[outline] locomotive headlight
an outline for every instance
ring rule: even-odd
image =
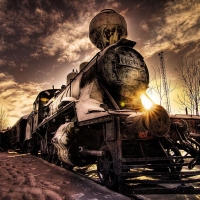
[[[140,96],[141,100],[141,101],[145,109],[147,110],[151,109],[154,104],[152,100],[151,100],[147,94],[143,94]]]

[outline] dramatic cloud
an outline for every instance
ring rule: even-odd
[[[43,71],[50,73],[52,66],[61,66],[67,62],[77,62],[86,51],[92,52],[96,49],[89,40],[88,36],[89,24],[92,18],[102,9],[111,7],[116,8],[122,5],[117,1],[112,0],[99,3],[94,0],[87,0],[81,3],[77,0],[71,1],[61,0],[56,2],[51,0],[44,1],[18,0],[15,1],[9,0],[7,1],[1,1],[0,18],[1,27],[0,38],[0,66],[5,73],[6,71],[2,68],[8,68],[8,72],[14,76],[15,76],[17,81],[22,81],[20,72],[27,73],[27,67],[32,70],[33,73],[40,76],[38,68],[42,65]],[[16,69],[13,71],[13,66]]]
[[[0,106],[4,108],[9,118],[10,125],[14,124],[19,118],[21,116],[26,115],[30,113],[32,109],[34,100],[35,100],[39,92],[42,91],[46,83],[39,84],[35,83],[18,84],[14,79],[13,77],[8,74],[0,73]]]
[[[43,47],[42,52],[50,56],[53,56],[59,53],[59,57],[58,57],[57,61],[63,63],[61,62],[69,61],[69,62],[78,60],[81,55],[82,50],[86,50],[94,48],[94,47],[91,43],[88,37],[88,22],[84,22],[80,25],[74,25],[66,23],[62,25],[62,27],[53,34],[43,40]]]
[[[163,16],[156,17],[151,19],[149,25],[149,27],[152,23],[158,25],[153,27],[155,28],[150,32],[151,37],[145,44],[144,51],[146,56],[151,56],[155,53],[166,50],[169,51],[178,52],[186,48],[186,46],[200,43],[200,14],[199,16],[200,10],[199,2],[195,1],[183,0],[181,1],[170,1],[165,5],[165,9],[163,11]],[[147,23],[143,22],[141,26],[145,31],[149,31]],[[197,50],[200,48],[198,46]],[[148,50],[151,49],[151,51]]]
[[[10,118],[15,119],[23,114],[27,114],[31,110],[34,99],[39,92],[44,89],[49,89],[53,85],[57,88],[64,84],[68,73],[75,69],[79,69],[80,63],[88,61],[99,51],[90,41],[88,35],[90,20],[103,9],[113,9],[122,15],[126,19],[128,27],[128,39],[133,40],[137,42],[135,49],[141,53],[145,60],[148,66],[154,65],[156,59],[158,60],[157,52],[164,51],[168,53],[168,58],[174,65],[176,56],[189,56],[190,58],[197,57],[199,60],[200,38],[200,2],[195,0],[179,0],[173,1],[159,0],[161,1],[151,0],[87,0],[83,1],[77,0],[70,1],[66,0],[36,0],[0,0],[0,85],[0,102],[3,103],[9,112]]]
[[[96,48],[90,41],[88,36],[89,28],[89,24],[91,20],[97,13],[95,6],[95,1],[93,0],[91,1],[85,2],[85,4],[81,4],[80,5],[78,1],[74,1],[70,3],[76,10],[76,17],[73,15],[68,18],[66,22],[59,26],[59,29],[52,34],[47,37],[42,41],[43,43],[42,52],[50,56],[55,56],[53,55],[59,54],[57,61],[60,63],[67,61],[71,62],[79,60],[80,56],[81,56],[81,52],[89,50],[95,50]],[[107,3],[103,2],[99,11],[105,7],[106,8],[111,6],[115,8],[119,7],[121,4],[113,0],[109,0]]]

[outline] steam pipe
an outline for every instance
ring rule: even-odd
[[[81,147],[80,145],[79,149],[79,153],[83,154],[84,156],[89,155],[96,156],[100,157],[105,155],[105,152],[104,151],[96,150],[88,150],[87,147]]]

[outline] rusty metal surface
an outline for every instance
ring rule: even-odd
[[[90,24],[89,31],[89,36],[92,43],[98,48],[102,50],[106,47],[117,42],[122,38],[126,38],[127,36],[127,25],[125,20],[121,15],[110,9],[104,9],[93,18]]]
[[[127,98],[131,98],[137,95],[138,92],[144,92],[147,88],[149,80],[149,75],[147,67],[141,55],[135,50],[129,47],[127,47],[123,46],[119,47],[117,45],[109,48],[100,59],[98,67],[98,71],[99,71],[101,76],[101,80],[104,80],[104,84],[122,96]]]

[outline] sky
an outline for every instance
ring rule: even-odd
[[[54,87],[59,88],[66,83],[66,76],[74,69],[79,69],[79,65],[83,62],[88,61],[99,51],[90,41],[88,36],[90,20],[103,9],[113,9],[124,17],[127,23],[128,33],[128,39],[138,42],[134,48],[142,54],[150,72],[150,80],[154,79],[155,73],[154,69],[159,68],[160,61],[158,53],[164,52],[165,65],[167,76],[170,80],[172,88],[176,87],[170,95],[171,109],[173,113],[182,112],[175,103],[176,94],[182,91],[177,77],[176,69],[179,65],[182,58],[200,61],[200,0],[91,0],[25,0],[0,0],[0,107],[3,107],[6,111],[10,127],[22,116],[31,112],[33,103],[38,93],[43,90]],[[159,102],[155,93],[151,94],[153,100]]]

